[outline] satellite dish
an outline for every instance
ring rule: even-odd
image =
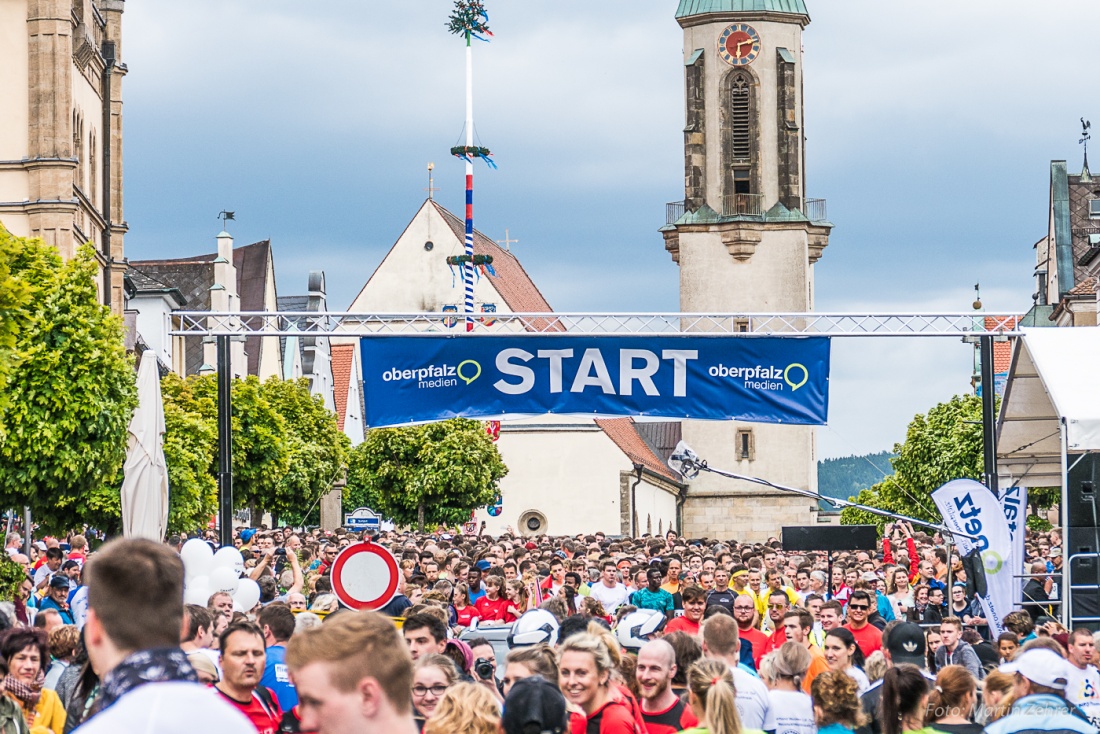
[[[682,439],[674,449],[667,463],[671,469],[679,474],[685,481],[689,481],[698,476],[705,463],[700,460],[698,456]]]

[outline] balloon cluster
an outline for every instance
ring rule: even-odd
[[[244,571],[244,561],[240,551],[231,546],[225,546],[214,552],[208,543],[196,538],[187,541],[179,552],[185,568],[185,580],[184,603],[206,606],[210,596],[217,592],[228,592],[233,598],[235,611],[250,612],[260,600],[259,584],[249,578],[240,578]]]

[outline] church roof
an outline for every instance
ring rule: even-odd
[[[502,248],[494,241],[475,229],[474,240],[475,254],[488,255],[493,256],[493,266],[497,274],[492,283],[512,312],[549,312],[553,310],[513,253]],[[457,239],[461,242],[465,240],[465,222],[433,200],[434,207],[447,223]]]
[[[681,0],[676,13],[677,19],[698,15],[717,13],[761,12],[809,15],[804,0]]]

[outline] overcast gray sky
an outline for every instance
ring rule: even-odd
[[[345,309],[426,196],[426,162],[435,161],[439,202],[461,215],[464,168],[447,153],[463,132],[463,44],[444,29],[452,0],[335,0],[321,4],[282,0],[191,0],[128,3],[124,20],[126,208],[129,258],[178,257],[212,250],[221,208],[237,211],[237,244],[272,239],[281,295],[303,293],[309,269],[325,269],[332,308]],[[1045,232],[1050,159],[1064,158],[1080,168],[1079,117],[1095,113],[1095,29],[1100,26],[1100,4],[1092,0],[966,0],[807,0],[813,20],[805,35],[808,194],[826,199],[836,228],[816,274],[819,311],[954,311],[968,308],[979,280],[987,308],[1023,312],[1031,305],[1033,245]],[[658,235],[667,201],[682,199],[682,33],[674,19],[676,0],[533,1],[487,0],[496,40],[475,46],[477,132],[501,167],[494,173],[478,167],[476,226],[498,240],[508,227],[525,266],[556,311],[678,311],[678,274]],[[819,436],[824,457],[889,449],[914,414],[969,388],[972,350],[954,340],[834,340],[831,423]]]

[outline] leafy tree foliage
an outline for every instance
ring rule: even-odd
[[[270,379],[262,384],[261,391],[268,403],[284,421],[286,430],[286,444],[288,455],[288,468],[281,480],[256,503],[284,520],[300,523],[307,511],[319,501],[322,495],[330,490],[345,468],[351,441],[339,429],[335,414],[328,410],[320,397],[310,395],[308,379],[301,378],[295,381]]]
[[[49,532],[59,533],[85,522],[88,498],[114,479],[125,457],[128,423],[137,402],[135,372],[124,347],[122,322],[99,303],[95,285],[96,268],[93,249],[86,244],[69,263],[63,262],[55,249],[39,241],[17,238],[0,232],[9,277],[16,279],[25,298],[9,312],[19,326],[14,338],[14,359],[8,361],[9,379],[5,391],[7,400],[0,413],[0,507],[30,506],[36,522]]]
[[[19,316],[27,304],[30,296],[30,288],[26,283],[12,274],[12,266],[17,253],[25,247],[24,242],[14,237],[0,224],[0,410],[8,400],[5,388],[10,373],[16,363],[16,339],[20,322]]]
[[[496,497],[499,480],[508,473],[496,447],[478,420],[454,419],[420,426],[371,430],[362,444],[355,448],[349,462],[345,502],[350,507],[366,506],[401,525],[416,525],[421,532],[429,525],[456,524],[467,520],[472,510],[487,505]]]
[[[347,461],[348,439],[339,431],[335,414],[325,408],[321,398],[310,395],[308,380],[284,381],[274,378],[261,382],[254,376],[232,382],[234,501],[236,508],[253,506],[295,522],[330,488]],[[170,375],[162,380],[166,423],[165,453],[170,475],[170,530],[188,530],[204,524],[217,510],[217,375],[193,376],[183,379]]]
[[[940,515],[930,496],[933,491],[948,481],[962,478],[979,479],[983,471],[982,405],[979,396],[954,396],[950,401],[939,404],[923,415],[917,415],[909,425],[905,442],[894,447],[897,456],[890,461],[895,473],[858,494],[853,500],[862,504],[934,522],[940,522]],[[842,524],[876,524],[881,530],[887,519],[869,512],[847,507],[841,514]]]

